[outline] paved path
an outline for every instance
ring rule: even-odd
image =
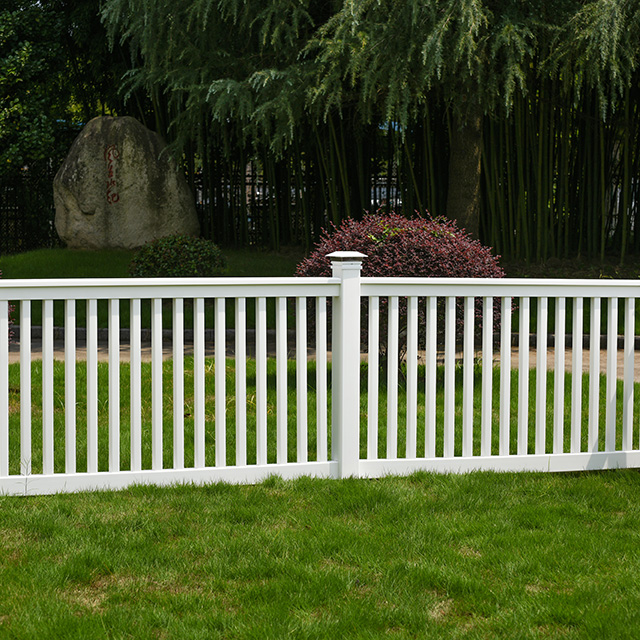
[[[35,336],[32,340],[32,360],[42,359],[42,341]],[[267,338],[267,352],[270,357],[275,357],[275,331],[269,330]],[[54,359],[64,360],[64,340],[54,340]],[[98,348],[98,361],[108,361],[108,348],[105,340],[100,340]],[[19,342],[12,342],[10,346],[9,362],[13,363],[19,361]],[[288,357],[295,358],[295,335],[294,331],[288,331]],[[86,343],[80,337],[77,341],[77,360],[86,360]],[[255,357],[255,346],[254,331],[248,332],[247,349],[249,357]],[[127,363],[130,358],[129,344],[123,340],[120,346],[120,360]],[[142,344],[142,361],[151,361],[151,343],[145,340]],[[169,359],[173,357],[173,352],[170,340],[164,339],[163,344],[163,359]],[[636,352],[634,360],[634,380],[640,382],[640,352]],[[233,332],[229,331],[227,335],[227,356],[234,357],[234,345]],[[519,366],[519,348],[513,347],[511,353],[511,366],[516,370]],[[555,351],[552,347],[547,352],[547,367],[552,371],[555,367]],[[624,369],[621,349],[617,354],[617,377],[622,379]],[[565,371],[572,371],[572,349],[565,349]],[[589,372],[590,354],[589,349],[583,349],[583,371]],[[600,350],[600,372],[606,372],[606,365],[607,354],[605,349]],[[529,354],[529,362],[530,368],[536,368],[536,348],[531,348]],[[212,340],[206,340],[205,345],[206,356],[214,356],[213,344]],[[186,356],[193,355],[193,343],[186,342],[184,351]],[[494,364],[500,364],[500,353],[494,353]],[[308,348],[307,358],[313,358],[315,354],[314,349]],[[443,362],[443,354],[439,352],[438,361]],[[462,359],[462,353],[456,353],[456,359]],[[479,358],[481,353],[477,350],[476,354]]]

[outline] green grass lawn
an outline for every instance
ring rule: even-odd
[[[18,475],[20,468],[20,368],[18,363],[9,365],[9,441],[10,473]],[[54,365],[54,470],[64,472],[65,394],[64,363],[56,361]],[[36,360],[32,365],[32,473],[42,473],[42,362]],[[77,471],[86,471],[87,440],[86,361],[76,364]],[[98,471],[108,471],[108,363],[98,363]],[[169,359],[163,363],[163,446],[164,468],[171,468],[173,457],[173,363]],[[186,467],[194,467],[194,396],[193,357],[186,357],[184,365],[184,442]],[[213,359],[207,358],[205,366],[206,420],[205,465],[215,465],[215,369]],[[120,367],[121,384],[120,395],[121,434],[120,441],[121,470],[130,470],[130,409],[129,364],[123,362]],[[142,468],[151,469],[151,363],[142,363]],[[256,377],[255,360],[247,359],[247,396],[243,401],[247,408],[247,448],[248,464],[256,463]],[[228,465],[235,465],[235,361],[226,359],[226,457]],[[267,462],[276,463],[276,361],[270,357],[267,364],[267,419],[268,439]],[[308,420],[308,456],[310,461],[316,460],[316,362],[310,361],[307,368]],[[296,462],[296,362],[288,361],[288,461]],[[425,394],[424,365],[418,368],[417,423],[417,456],[425,456]],[[443,456],[444,390],[444,367],[437,367],[436,456]],[[518,429],[518,371],[513,369],[511,377],[509,453],[516,454]],[[360,426],[360,458],[367,458],[367,364],[361,364]],[[492,455],[499,455],[500,372],[497,367],[493,372],[492,425]],[[473,454],[480,456],[482,371],[480,367],[475,370]],[[462,455],[462,369],[458,366],[456,373],[454,454]],[[406,457],[406,389],[401,379],[398,391],[398,457]],[[378,456],[386,457],[387,394],[383,382],[378,400]],[[536,401],[536,370],[529,371],[529,423],[528,452],[535,453]],[[554,371],[547,373],[546,436],[546,452],[553,450]],[[582,381],[581,449],[588,450],[589,376],[585,374]],[[571,444],[570,422],[572,377],[565,373],[565,411],[564,450],[569,452]],[[605,450],[605,407],[606,378],[603,374],[600,379],[599,450]],[[623,382],[618,380],[616,449],[622,449],[622,427]],[[640,383],[636,383],[634,394],[634,416],[640,415]],[[331,380],[329,363],[328,384],[330,389]],[[637,446],[637,431],[633,443]],[[330,441],[326,450],[331,451]]]
[[[0,637],[21,639],[152,638],[190,639],[325,638],[635,638],[640,624],[639,474],[635,471],[557,475],[478,473],[460,476],[417,474],[407,478],[331,481],[303,479],[287,483],[273,478],[258,485],[161,488],[137,487],[125,491],[29,498],[0,498],[2,517],[0,544]]]
[[[20,254],[0,256],[0,271],[3,277],[12,279],[59,278],[97,278],[104,277],[123,278],[128,277],[128,266],[133,256],[133,251],[85,251],[62,249],[41,249]],[[224,254],[227,261],[227,267],[223,277],[285,277],[293,275],[297,264],[304,256],[303,248],[293,247],[276,252],[259,249],[225,249]],[[106,300],[98,305],[98,326],[104,328],[108,327],[108,314]],[[64,302],[56,302],[54,306],[54,326],[64,326]],[[86,303],[79,301],[76,309],[78,326],[86,326]],[[32,325],[37,326],[41,325],[42,310],[39,301],[32,304]],[[128,329],[130,312],[128,302],[121,304],[121,326]],[[143,327],[150,327],[150,302],[144,301],[142,307],[142,317]],[[166,303],[163,314],[163,324],[165,328],[171,328],[171,307]],[[268,303],[268,319],[270,328],[275,326],[275,313],[272,299]],[[192,308],[188,303],[185,308],[185,322],[188,327],[193,321]],[[232,301],[228,301],[228,327],[233,327],[233,314]],[[213,301],[207,301],[207,320],[210,325],[213,315]],[[247,309],[249,322],[253,322],[255,310],[250,304]],[[13,319],[19,327],[19,319],[17,311]]]
[[[171,488],[136,487],[123,491],[35,497],[0,497],[0,637],[15,638],[379,638],[633,638],[640,622],[640,503],[640,475],[636,470],[573,474],[510,474],[476,473],[461,476],[420,473],[406,478],[340,481],[303,479],[287,482],[272,478],[256,486],[182,486]],[[56,469],[63,468],[63,365],[54,363]],[[18,365],[10,365],[11,455],[16,456],[19,438]],[[78,469],[87,446],[81,430],[86,421],[84,363],[78,363]],[[165,460],[170,464],[171,361],[164,362]],[[207,360],[207,464],[213,464],[213,368]],[[106,468],[107,384],[99,384],[100,468]],[[34,457],[41,451],[38,406],[41,396],[41,368],[33,363]],[[122,366],[122,453],[125,469],[128,452],[128,370]],[[289,451],[295,452],[295,366],[289,364]],[[143,408],[143,466],[150,466],[150,409],[147,390]],[[249,451],[256,451],[252,434],[253,362],[248,361]],[[270,390],[268,401],[270,460],[274,461],[275,394]],[[315,448],[313,366],[310,362],[310,450]],[[227,402],[229,463],[233,458],[234,397]],[[189,402],[193,399],[187,382],[186,402],[187,464],[191,463]],[[143,390],[150,387],[150,364],[143,364]],[[233,361],[227,361],[227,389],[233,390]],[[106,381],[107,366],[99,364],[99,380]],[[401,387],[399,412],[405,412],[405,393]],[[276,364],[268,361],[271,389]],[[365,454],[364,419],[361,434],[361,455]],[[439,382],[438,404],[441,422],[442,386]],[[187,359],[185,375],[189,378],[193,360]],[[367,397],[364,392],[360,403],[365,413]],[[402,424],[399,451],[404,450]]]
[[[118,250],[84,251],[57,248],[36,250],[18,254],[0,256],[0,270],[4,278],[73,278],[128,277],[128,266],[134,254],[134,251]],[[228,263],[224,276],[236,277],[290,276],[294,273],[296,265],[304,256],[303,248],[291,247],[278,252],[255,248],[243,249],[224,249],[223,254]]]

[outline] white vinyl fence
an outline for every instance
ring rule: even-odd
[[[570,281],[459,279],[361,278],[361,253],[332,253],[332,278],[194,279],[0,280],[0,494],[34,494],[122,487],[135,483],[255,482],[269,476],[375,477],[424,470],[459,472],[484,469],[559,471],[640,466],[639,398],[634,395],[635,302],[640,286],[632,281]],[[32,339],[32,318],[38,317],[42,344]],[[20,334],[10,344],[11,318]],[[98,340],[106,332],[106,349]]]

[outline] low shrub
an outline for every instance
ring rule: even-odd
[[[164,237],[146,244],[136,252],[129,266],[129,275],[135,277],[209,277],[223,274],[226,264],[220,248],[209,240],[182,235]]]
[[[442,218],[419,218],[409,219],[392,212],[366,215],[362,220],[349,219],[328,231],[324,230],[321,238],[312,253],[299,264],[296,271],[296,276],[331,276],[330,260],[325,256],[335,251],[358,251],[368,256],[363,260],[362,275],[368,277],[476,277],[500,278],[505,276],[496,256],[492,255],[490,249],[472,238],[452,221]],[[386,300],[381,300],[380,334],[381,338],[380,350],[383,357],[386,350]],[[366,342],[367,328],[367,301],[363,299],[362,314],[362,340]],[[406,326],[406,301],[400,301],[401,346],[402,351],[403,322]],[[420,336],[424,337],[426,309],[420,306]],[[481,300],[476,300],[477,329],[481,330]],[[461,328],[463,301],[459,299],[457,318]],[[439,307],[439,328],[443,325],[444,310],[442,303]],[[494,312],[495,324],[499,323],[499,308],[496,304]]]
[[[395,213],[366,215],[362,220],[347,219],[340,227],[333,226],[331,231],[324,230],[320,240],[311,254],[297,266],[296,276],[331,276],[331,266],[327,254],[336,251],[360,251],[368,256],[363,262],[362,275],[366,277],[390,276],[411,277],[504,277],[504,270],[499,266],[498,258],[492,255],[490,249],[471,237],[463,230],[459,229],[453,221],[442,218],[430,219],[420,218],[408,219]]]

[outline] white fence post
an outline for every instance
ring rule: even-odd
[[[366,256],[360,252],[337,251],[326,256],[332,261],[332,276],[341,279],[340,295],[333,298],[332,341],[332,450],[334,459],[338,461],[338,477],[359,477],[360,383],[360,285],[361,262]]]

